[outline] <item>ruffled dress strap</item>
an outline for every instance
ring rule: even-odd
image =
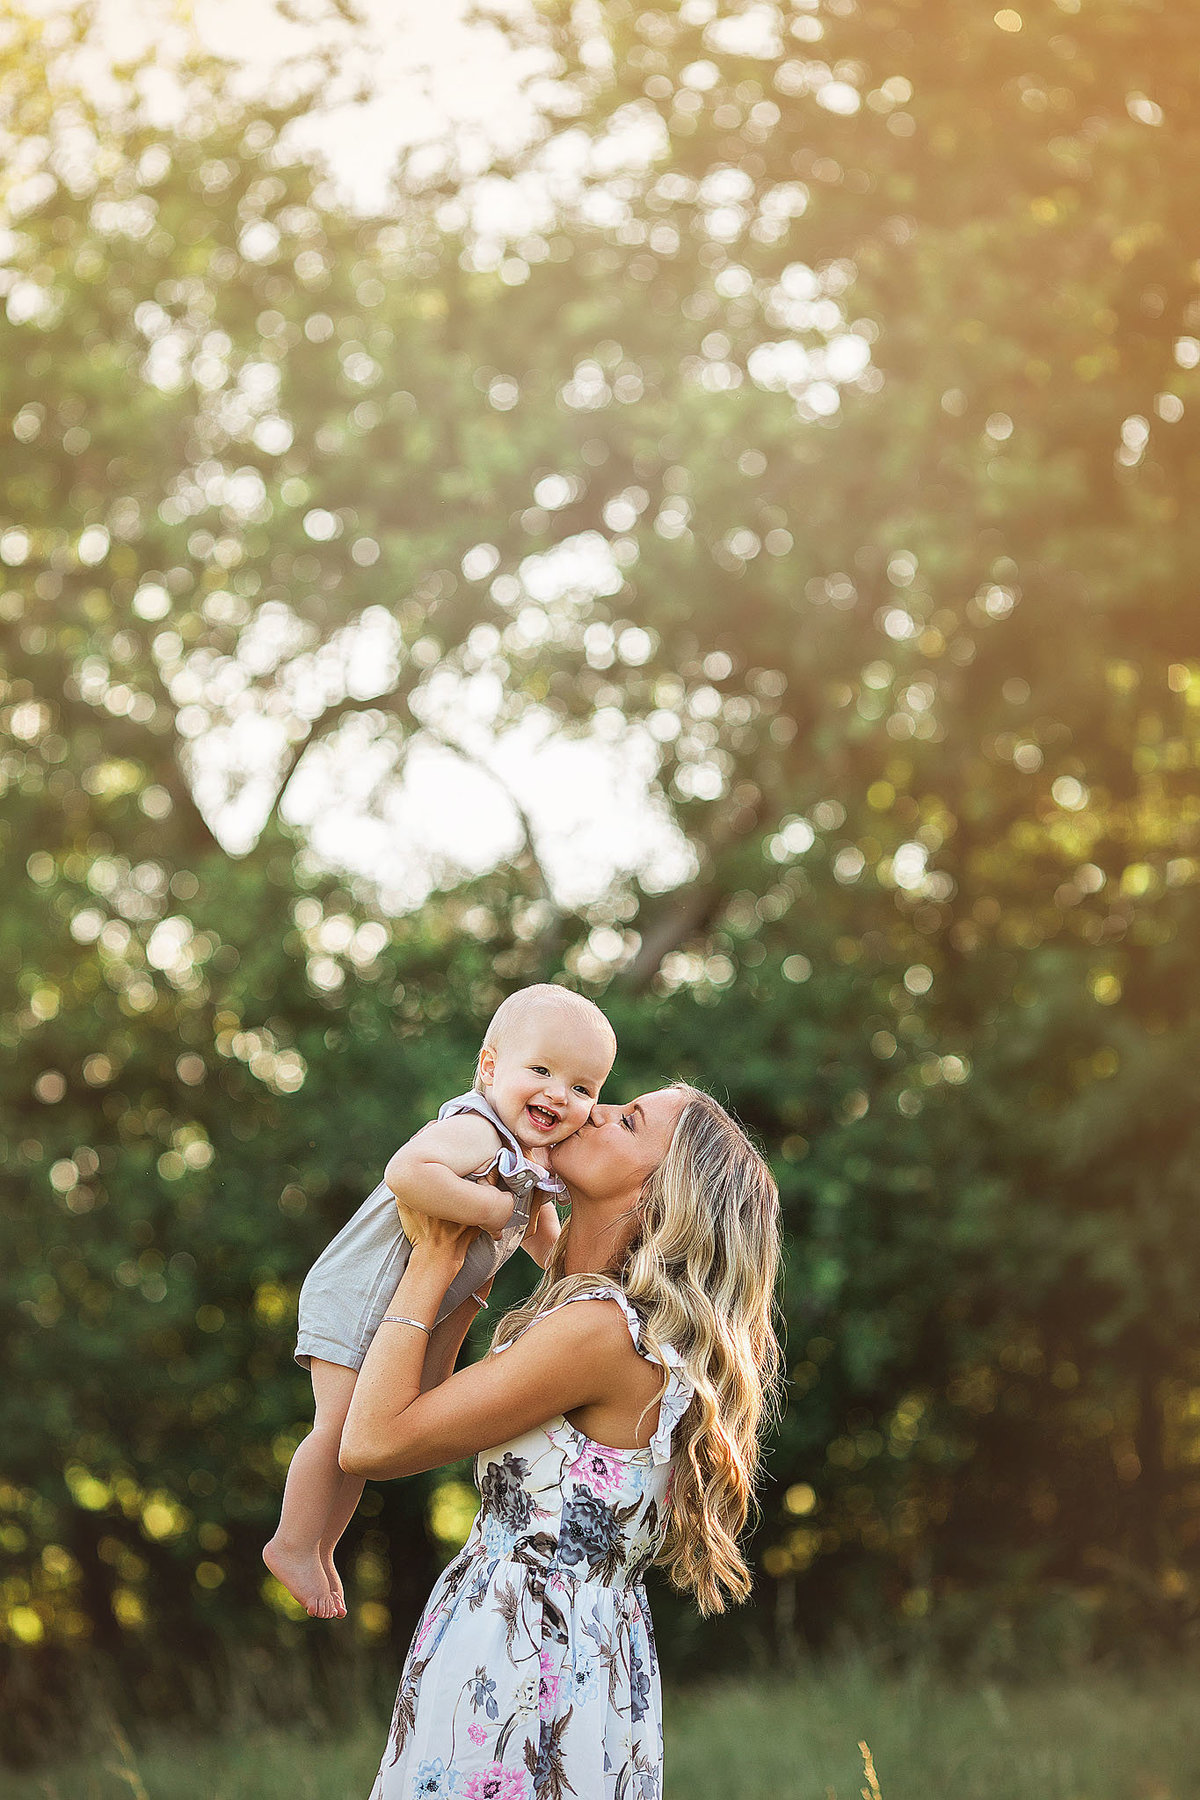
[[[485,1096],[475,1089],[446,1101],[437,1112],[438,1120],[464,1113],[474,1113],[484,1118],[495,1128],[501,1139],[501,1147],[482,1174],[488,1174],[495,1170],[506,1186],[519,1180],[557,1199],[566,1194],[565,1184],[546,1168],[532,1161],[525,1153],[510,1129],[499,1116]]]
[[[683,1359],[671,1344],[662,1343],[656,1352],[643,1341],[644,1323],[636,1308],[624,1293],[612,1286],[600,1285],[592,1289],[581,1290],[536,1316],[541,1319],[575,1301],[590,1299],[610,1299],[619,1305],[628,1326],[635,1349],[647,1360],[665,1368],[668,1378],[660,1403],[659,1420],[648,1446],[654,1463],[668,1463],[672,1456],[672,1433],[694,1398],[695,1389]],[[507,1343],[492,1347],[496,1350],[507,1348]]]

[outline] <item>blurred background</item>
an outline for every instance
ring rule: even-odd
[[[1150,0],[795,0],[358,5],[346,0],[115,0],[78,9],[46,2],[0,13],[0,772],[2,1109],[0,1651],[12,1758],[78,1751],[103,1718],[118,1763],[39,1795],[192,1794],[177,1757],[155,1787],[119,1745],[164,1721],[308,1733],[362,1726],[362,1778],[306,1760],[281,1795],[362,1793],[416,1612],[474,1513],[468,1466],[369,1490],[343,1548],[351,1618],[311,1625],[259,1561],[311,1398],[291,1355],[299,1280],[403,1138],[468,1082],[482,1024],[515,985],[562,978],[608,1010],[622,1045],[608,1098],[682,1075],[726,1099],[770,1154],[785,1205],[787,1411],[769,1446],[750,1606],[705,1624],[660,1583],[652,1595],[669,1694],[668,1765],[700,1795],[850,1794],[815,1737],[746,1787],[688,1696],[718,1691],[739,1756],[767,1755],[801,1713],[849,1747],[877,1712],[902,1793],[957,1692],[937,1792],[1170,1800],[1184,1755],[1165,1712],[1139,1725],[1137,1671],[1161,1694],[1193,1692],[1200,1627],[1200,991],[1200,526],[1194,496],[1200,465],[1200,16]],[[1064,1720],[1039,1712],[1043,1761],[1019,1774],[1021,1687],[1070,1694],[1080,1742],[1118,1733],[1091,1775],[1068,1762]],[[266,1772],[204,1777],[195,1794],[275,1794]],[[528,1290],[533,1265],[505,1270],[501,1301]],[[962,1760],[992,1732],[995,1769]]]

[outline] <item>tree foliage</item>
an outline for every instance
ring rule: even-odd
[[[1196,1620],[1196,973],[1199,653],[1192,593],[1200,297],[1185,211],[1196,154],[1197,26],[1187,13],[1121,0],[990,11],[903,1],[643,10],[612,0],[597,9],[548,5],[504,28],[556,58],[544,139],[493,173],[528,181],[570,140],[583,176],[515,243],[479,231],[466,178],[400,167],[387,220],[349,214],[287,137],[311,96],[275,106],[233,98],[220,66],[196,56],[178,128],[150,124],[135,68],[114,111],[91,106],[46,27],[10,18],[4,41],[5,216],[2,513],[5,1156],[5,1593],[11,1654],[42,1669],[88,1640],[153,1684],[161,1645],[287,1636],[258,1561],[306,1399],[289,1351],[299,1278],[396,1142],[462,1083],[482,1020],[513,984],[558,973],[601,999],[619,1030],[618,1093],[681,1073],[728,1097],[774,1159],[786,1207],[789,1396],[752,1549],[761,1577],[754,1613],[704,1636],[668,1611],[667,1657],[695,1667],[737,1635],[784,1654],[845,1620],[994,1659],[1155,1631],[1180,1644]],[[634,868],[578,909],[557,899],[530,811],[513,799],[513,861],[390,917],[366,879],[321,869],[288,809],[305,760],[377,766],[379,823],[419,751],[472,756],[460,717],[487,683],[498,727],[538,717],[565,733],[642,734],[695,874],[669,890]],[[375,1493],[355,1540],[360,1632],[404,1631],[437,1563],[428,1480]],[[236,856],[213,833],[237,810],[262,828]]]

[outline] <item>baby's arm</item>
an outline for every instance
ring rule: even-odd
[[[544,1199],[526,1230],[521,1245],[541,1268],[545,1268],[561,1231],[561,1224],[553,1203],[548,1199]]]
[[[495,1128],[480,1115],[463,1113],[425,1125],[392,1155],[385,1171],[385,1180],[401,1206],[459,1223],[475,1225],[497,1236],[512,1215],[513,1200],[510,1193],[484,1182],[472,1182],[465,1178],[487,1164],[501,1142]]]

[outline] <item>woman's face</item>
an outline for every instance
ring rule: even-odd
[[[686,1099],[677,1088],[665,1088],[644,1095],[625,1105],[595,1104],[589,1121],[551,1151],[551,1163],[573,1193],[595,1200],[626,1197],[631,1202],[640,1192],[645,1181],[664,1159]]]

